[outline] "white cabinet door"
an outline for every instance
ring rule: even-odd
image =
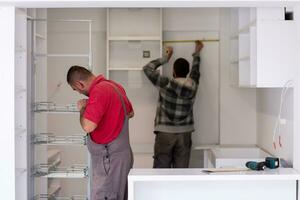
[[[239,8],[238,11],[236,9],[232,9],[231,20],[231,50],[231,69],[237,69],[235,70],[231,70],[232,84],[242,87],[271,88],[283,87],[287,81],[292,80],[296,63],[295,26],[295,21],[284,20],[284,8]],[[234,42],[236,39],[238,43],[238,48],[234,47]],[[234,61],[235,55],[238,55],[238,59]]]
[[[296,56],[295,33],[295,26],[294,21],[257,21],[257,54],[256,52],[257,59],[257,78],[256,87],[281,87],[289,80],[293,79],[294,71],[296,63],[295,60]]]

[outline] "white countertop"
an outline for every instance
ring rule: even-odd
[[[262,171],[253,171],[229,172],[224,172],[210,173],[210,174],[203,172],[204,168],[191,168],[189,169],[132,169],[129,174],[129,182],[132,181],[199,181],[206,180],[204,181],[213,180],[273,180],[300,180],[300,172],[292,168],[284,168],[272,169],[274,170],[269,169]]]

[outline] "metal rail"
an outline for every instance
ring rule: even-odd
[[[53,195],[49,194],[38,194],[40,195],[36,195],[33,199],[34,200],[46,200],[44,199],[51,200],[88,200],[88,198],[86,196],[82,195],[74,195],[70,197],[66,197]]]
[[[84,178],[88,177],[88,168],[86,165],[76,164],[72,165],[69,167],[57,167],[57,165],[49,164],[38,164],[37,166],[36,164],[34,171],[33,176],[37,177],[56,178]]]
[[[34,106],[34,111],[37,112],[51,112],[68,113],[75,113],[79,112],[77,108],[76,104],[58,105],[52,102],[36,102]]]
[[[78,135],[62,136],[58,136],[52,133],[37,133],[39,134],[34,134],[32,139],[34,144],[41,145],[86,145],[86,135]]]

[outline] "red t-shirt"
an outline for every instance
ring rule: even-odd
[[[88,98],[86,109],[83,117],[97,124],[96,129],[91,133],[91,137],[94,142],[101,144],[106,144],[112,141],[117,138],[123,126],[124,120],[124,112],[120,98],[118,94],[115,90],[111,84],[115,85],[121,94],[125,102],[127,114],[133,111],[131,103],[128,99],[126,95],[124,88],[119,84],[113,81],[105,79],[102,75],[99,75],[93,82],[89,90],[89,100]]]

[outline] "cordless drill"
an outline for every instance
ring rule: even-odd
[[[246,167],[252,170],[259,171],[264,170],[266,167],[266,162],[259,162],[253,161],[249,161],[246,163]]]
[[[279,158],[271,157],[267,157],[266,156],[265,161],[261,162],[250,161],[246,163],[246,167],[252,170],[258,171],[263,170],[267,167],[267,168],[274,169],[278,168],[279,166]]]

